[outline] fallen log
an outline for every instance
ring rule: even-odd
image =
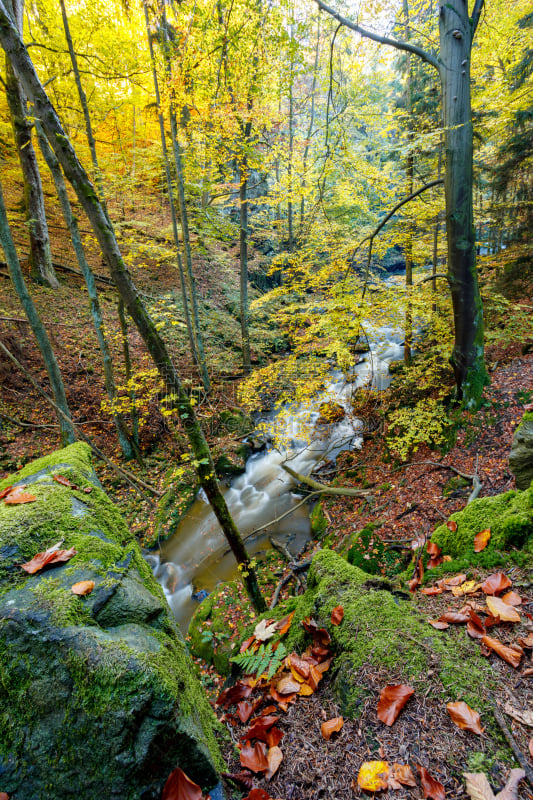
[[[329,486],[297,472],[293,470],[285,464],[281,464],[282,468],[297,481],[306,485],[312,489],[328,495],[337,496],[368,497],[373,493],[369,490],[366,490],[349,487],[339,487]]]

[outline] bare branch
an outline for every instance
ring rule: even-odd
[[[416,283],[415,286],[419,286],[427,282],[431,281],[435,279],[444,279],[450,282],[449,274],[441,273],[436,273],[425,277]]]
[[[440,71],[440,65],[438,59],[421,48],[404,41],[381,36],[368,30],[363,28],[356,23],[341,15],[333,9],[320,0],[315,0],[319,8],[327,13],[343,25],[357,32],[362,36],[370,39],[378,43],[392,46],[398,49],[413,53],[418,56],[424,61]]]
[[[471,25],[471,37],[473,42],[481,14],[484,4],[484,0],[475,0],[475,2],[470,21]]]

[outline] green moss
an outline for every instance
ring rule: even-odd
[[[474,559],[474,536],[486,528],[491,528],[491,537],[483,557],[489,557],[495,551],[507,550],[511,548],[523,548],[526,552],[533,553],[533,492],[531,488],[521,492],[512,491],[499,495],[475,500],[466,506],[463,510],[452,515],[450,519],[457,523],[457,531],[452,531],[444,524],[438,527],[432,536],[432,540],[441,547],[444,553],[456,557],[468,556]]]
[[[311,532],[312,537],[320,541],[326,532],[328,526],[328,522],[324,514],[322,503],[323,502],[319,499],[315,504],[310,514]]]
[[[8,486],[27,478],[43,470],[49,471],[50,476],[56,471],[52,468],[60,464],[66,464],[73,470],[88,478],[96,479],[95,478],[91,457],[91,451],[90,446],[82,442],[77,442],[66,447],[59,451],[54,451],[49,454],[31,462],[15,474],[11,475],[4,479],[0,480],[0,492]]]

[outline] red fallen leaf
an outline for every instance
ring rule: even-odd
[[[343,620],[344,612],[343,606],[339,605],[332,610],[331,617],[331,623],[337,627]]]
[[[443,785],[433,777],[431,775],[424,767],[417,765],[418,770],[420,774],[423,792],[426,799],[431,798],[431,800],[445,800],[445,790]]]
[[[53,480],[58,483],[66,487],[70,488],[72,485],[69,479],[59,474],[55,475],[53,475]]]
[[[453,703],[448,703],[446,707],[449,715],[454,723],[461,729],[465,729],[477,734],[482,735],[484,729],[481,726],[480,717],[479,713],[470,708],[465,702],[460,701]]]
[[[260,787],[255,787],[250,790],[249,794],[242,800],[272,800],[271,796],[263,789]]]
[[[511,587],[511,581],[506,575],[500,572],[501,573],[495,573],[489,576],[482,584],[481,588],[484,593],[490,595],[494,595],[499,593],[505,589]]]
[[[433,627],[438,630],[444,630],[448,628],[449,624],[445,622],[439,621],[441,620],[428,620],[428,623]]]
[[[23,504],[36,501],[36,497],[28,492],[24,491],[25,487],[21,486],[11,490],[4,500],[5,505],[10,505]]]
[[[8,794],[4,792],[0,792],[0,800],[9,800],[9,796]]]
[[[428,569],[432,569],[438,566],[442,563],[444,562],[444,558],[441,554],[437,556],[433,557],[428,561],[427,566]]]
[[[239,652],[241,654],[245,652],[255,640],[255,637],[252,635],[247,639],[243,641],[240,647]]]
[[[438,619],[438,621],[453,624],[462,624],[468,622],[470,618],[468,614],[456,612],[448,611],[441,615]]]
[[[423,564],[422,557],[420,557],[417,562],[414,575],[412,579],[408,582],[409,590],[412,592],[421,584],[424,576],[424,569]]]
[[[326,659],[328,659],[331,654],[330,650],[328,648],[318,645],[312,647],[310,652],[313,657],[320,662]]]
[[[321,726],[321,733],[323,737],[327,741],[329,741],[333,733],[340,731],[343,726],[344,722],[343,716],[342,717],[334,718],[324,722]]]
[[[308,679],[310,672],[310,666],[308,662],[301,658],[295,653],[291,653],[288,658],[289,663],[292,668],[302,677],[306,680]]]
[[[485,634],[485,627],[480,617],[476,614],[474,610],[470,609],[469,614],[470,618],[467,624],[467,633],[473,638],[482,638]]]
[[[453,532],[457,531],[457,527],[458,527],[456,522],[452,520],[448,520],[446,524],[447,528],[452,532]]]
[[[171,773],[166,782],[163,791],[162,800],[202,800],[202,791],[200,787],[188,778],[188,777],[179,767]]]
[[[474,539],[474,552],[478,553],[485,549],[490,539],[491,535],[491,530],[492,529],[488,528],[477,533]]]
[[[276,712],[278,708],[274,705],[268,705],[260,712],[260,716],[266,716]],[[254,705],[255,707],[255,702]]]
[[[267,750],[266,743],[258,741],[253,748],[248,740],[245,745],[242,747],[240,755],[240,762],[242,766],[252,770],[254,772],[263,772],[268,770],[269,766],[266,754]]]
[[[253,774],[250,772],[245,770],[238,773],[222,773],[222,777],[229,779],[244,789],[249,790],[252,788],[253,782]]]
[[[276,627],[279,632],[280,636],[282,636],[287,633],[291,626],[295,611],[292,611],[288,616],[276,623]]]
[[[278,746],[271,746],[267,753],[267,759],[269,766],[269,768],[265,774],[265,779],[270,780],[278,769],[283,759],[283,754],[281,750]]]
[[[69,550],[59,549],[59,542],[58,544],[41,553],[38,553],[33,559],[20,566],[29,574],[33,574],[39,571],[45,566],[49,564],[65,562],[71,559],[77,552],[74,548],[70,548]]]
[[[91,580],[87,580],[76,583],[71,586],[72,593],[79,596],[83,596],[88,594],[92,592],[95,586],[95,582]]]
[[[316,621],[313,618],[309,617],[302,621],[302,625],[306,631],[313,636],[314,642],[324,646],[327,646],[331,641],[330,635],[326,629],[322,628],[318,628]]]
[[[270,748],[277,746],[280,743],[284,736],[284,732],[277,727],[273,727],[267,732],[265,741]]]
[[[533,737],[529,742],[529,751],[533,759]]]
[[[242,701],[237,704],[237,711],[236,713],[240,721],[244,724],[246,724],[250,718],[253,711],[253,706],[250,702],[246,701]]]
[[[83,492],[87,494],[91,493],[93,491],[93,487],[92,486],[88,486],[83,488]]]
[[[277,692],[275,687],[271,685],[270,692],[270,696],[277,702],[279,706],[282,710],[287,711],[288,709],[288,704],[294,701],[294,700],[298,695],[297,691],[291,694],[283,695]]]
[[[0,500],[3,499],[9,495],[13,488],[12,486],[9,486],[0,492]],[[1,798],[1,794],[0,795],[0,800]],[[3,794],[5,794],[6,793],[1,793]]]
[[[233,686],[223,690],[215,702],[215,705],[221,705],[225,708],[229,707],[232,703],[236,703],[243,699],[248,698],[252,692],[252,688],[249,684],[242,682],[238,682]]]
[[[442,551],[440,547],[434,542],[430,541],[427,545],[426,549],[428,554],[432,558],[440,555]]]
[[[491,627],[500,623],[500,619],[499,616],[493,616],[492,614],[488,614],[485,618],[484,620],[484,624],[486,628],[487,628]]]
[[[377,716],[386,725],[391,726],[396,720],[400,712],[412,695],[413,697],[414,691],[410,686],[404,685],[386,685],[381,693],[377,708]]]
[[[515,668],[519,666],[522,656],[522,654],[511,648],[506,646],[498,640],[492,637],[485,635],[481,640],[484,645],[494,651],[505,661]]]
[[[420,592],[428,596],[432,596],[437,595],[443,592],[443,591],[442,587],[439,587],[435,586],[433,587],[425,587],[420,589]]]
[[[399,783],[399,784],[411,787],[417,786],[415,777],[409,765],[405,765],[393,762],[389,782],[391,778]]]
[[[273,715],[271,716],[265,716],[259,717],[253,720],[250,726],[243,734],[240,738],[243,740],[251,740],[255,738],[266,741],[266,733],[271,728],[279,721],[279,717]]]
[[[514,606],[518,606],[522,604],[522,598],[517,593],[513,591],[509,591],[504,595],[502,595],[501,600],[506,604]]]

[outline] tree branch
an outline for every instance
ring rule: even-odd
[[[425,277],[416,283],[415,286],[419,286],[425,283],[433,280],[438,278],[440,279],[444,279],[450,282],[450,279],[448,275],[443,273],[436,273]]]
[[[334,495],[358,497],[367,497],[372,494],[370,490],[357,489],[349,487],[336,487],[323,484],[309,477],[296,472],[285,464],[281,464],[282,468],[297,481],[305,484],[314,490],[329,495]]]
[[[471,37],[473,41],[477,28],[481,14],[484,4],[484,0],[475,0],[474,6],[470,20],[471,26]]]
[[[421,48],[404,41],[381,36],[365,29],[352,21],[344,17],[320,0],[315,0],[319,8],[327,13],[343,25],[357,32],[362,36],[370,39],[378,43],[392,46],[397,49],[406,51],[414,54],[418,56],[424,61],[439,71],[440,71],[440,65],[438,59]]]

